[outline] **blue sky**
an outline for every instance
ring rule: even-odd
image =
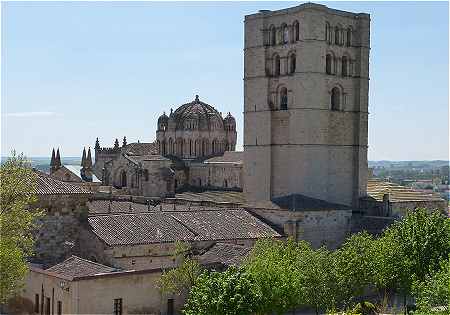
[[[112,145],[116,137],[120,139],[126,135],[129,143],[138,140],[147,142],[154,140],[157,116],[193,99],[195,94],[199,94],[201,99],[223,112],[231,111],[237,117],[238,131],[238,148],[242,148],[243,128],[243,17],[261,9],[278,9],[300,4],[302,2],[131,2],[2,2],[1,135],[1,153],[6,156],[12,148],[29,156],[49,156],[52,147],[59,146],[63,156],[79,156],[84,146],[93,146],[97,136],[103,146]],[[371,14],[371,37],[369,123],[369,159],[413,160],[432,159],[448,159],[449,146],[448,79],[448,2],[319,2],[333,8]]]

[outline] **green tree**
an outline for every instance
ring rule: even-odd
[[[37,209],[33,210],[31,206],[37,201],[36,192],[37,178],[23,154],[18,156],[13,152],[12,156],[0,166],[0,280],[0,302],[5,302],[19,290],[28,269],[26,259],[33,254],[33,231],[36,227],[36,219],[41,216],[41,212]]]
[[[373,237],[366,232],[362,232],[353,235],[348,238],[341,247],[333,253],[334,266],[333,271],[335,274],[337,299],[340,304],[346,307],[350,306],[362,295],[364,291],[373,281],[374,258],[373,251],[375,244]]]
[[[429,274],[439,270],[441,261],[448,259],[450,251],[450,226],[448,218],[444,217],[439,211],[430,212],[425,209],[417,209],[413,211],[409,211],[405,217],[391,225],[376,242],[374,249],[374,282],[377,287],[382,290],[394,289],[400,291],[405,297],[405,305],[406,303],[406,296],[411,295],[412,286],[413,282],[423,282]]]
[[[204,272],[198,279],[195,285],[193,286],[183,312],[186,315],[248,315],[258,312],[262,295],[250,274],[234,267],[230,267],[224,272]]]
[[[419,311],[426,314],[430,314],[433,312],[433,308],[446,308],[441,310],[442,312],[450,312],[450,260],[442,261],[440,270],[432,274],[426,276],[425,282],[415,283],[414,288],[414,293]]]
[[[253,278],[256,284],[264,297],[260,303],[260,309],[262,313],[267,314],[274,313],[279,314],[283,314],[304,303],[303,299],[302,288],[299,284],[298,274],[296,271],[299,265],[301,253],[310,246],[305,242],[296,242],[292,240],[284,241],[269,239],[264,239],[257,242],[254,247],[243,267]]]
[[[176,242],[173,256],[174,260],[178,263],[177,267],[163,273],[158,283],[158,286],[161,292],[165,294],[169,293],[181,295],[182,294],[187,294],[191,288],[196,282],[202,271],[201,267],[197,261],[189,258],[190,245],[180,242]]]
[[[335,276],[333,260],[333,254],[324,247],[314,250],[306,243],[301,249],[295,272],[295,276],[296,280],[295,284],[299,293],[298,306],[305,306],[312,307],[318,315],[322,311],[333,309],[336,305],[336,293],[338,289]]]

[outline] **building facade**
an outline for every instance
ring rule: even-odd
[[[367,170],[367,137],[370,30],[370,18],[368,14],[357,14],[331,9],[321,5],[307,3],[296,7],[275,11],[263,11],[245,17],[244,82],[244,110],[245,192],[249,200],[270,200],[276,197],[298,194],[344,205],[358,206],[359,198],[366,195]]]

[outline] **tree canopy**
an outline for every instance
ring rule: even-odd
[[[418,306],[430,313],[432,308],[438,306],[448,306],[450,297],[449,257],[450,253],[450,220],[437,211],[433,212],[425,209],[415,209],[386,229],[377,239],[365,232],[352,235],[337,250],[331,251],[324,247],[314,249],[306,241],[264,239],[257,241],[249,256],[239,269],[234,268],[224,273],[210,272],[202,274],[194,285],[186,305],[185,314],[284,314],[297,308],[307,308],[315,310],[317,314],[321,312],[338,309],[344,310],[372,304],[361,299],[367,290],[376,288],[380,293],[395,292],[408,296],[414,295],[417,299]],[[247,308],[242,306],[243,301],[248,304]],[[370,312],[374,313],[374,308],[370,307]],[[257,300],[257,304],[250,303]]]
[[[33,231],[36,226],[36,218],[42,215],[40,211],[31,207],[37,200],[36,193],[36,175],[32,170],[29,164],[24,156],[14,154],[0,166],[0,259],[0,302],[5,302],[18,291],[27,272],[27,267],[26,258],[32,255],[34,242]]]

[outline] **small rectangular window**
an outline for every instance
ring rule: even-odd
[[[62,303],[63,302],[59,301],[57,303],[57,315],[62,315]]]
[[[114,315],[122,315],[122,298],[117,298],[119,299],[114,299]]]
[[[35,313],[39,313],[39,294],[35,294],[35,298],[34,311]]]

